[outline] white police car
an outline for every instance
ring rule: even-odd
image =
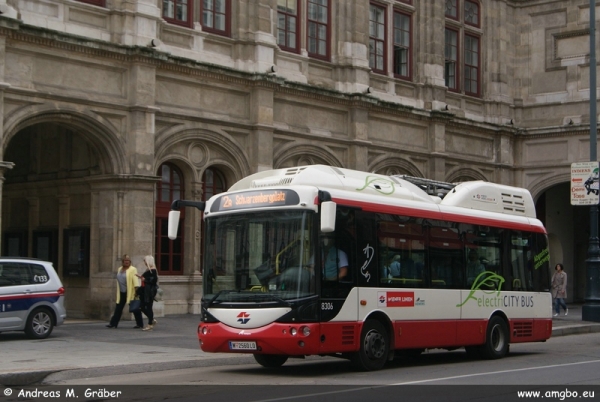
[[[64,306],[64,296],[65,290],[51,263],[45,261],[29,258],[0,257],[0,332],[11,331],[25,331],[28,336],[38,339],[49,337],[55,325],[61,325],[66,317],[66,312]]]

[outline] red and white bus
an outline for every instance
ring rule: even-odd
[[[266,367],[279,367],[290,358],[321,354],[347,358],[361,370],[377,370],[396,355],[421,353],[424,349],[455,349],[464,347],[467,353],[493,359],[507,355],[510,343],[544,341],[551,337],[552,328],[548,242],[544,226],[536,218],[534,202],[528,190],[480,181],[465,182],[455,185],[402,176],[387,176],[321,165],[314,165],[259,172],[241,180],[224,193],[216,195],[205,203],[176,200],[171,211],[169,237],[176,237],[179,208],[192,205],[204,211],[205,228],[204,241],[203,294],[198,336],[203,352],[252,353],[258,363]]]

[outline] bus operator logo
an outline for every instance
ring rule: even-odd
[[[242,324],[246,324],[249,322],[250,318],[250,314],[245,312],[242,312],[237,315],[238,320],[237,321]]]
[[[415,301],[414,292],[378,292],[378,298],[379,306],[384,307],[414,307]]]

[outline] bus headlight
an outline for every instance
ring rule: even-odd
[[[290,329],[290,333],[292,336],[296,336],[297,334],[297,329],[293,327]]]
[[[303,326],[302,328],[301,326],[302,335],[305,336],[309,336],[310,334],[310,328],[305,326]]]

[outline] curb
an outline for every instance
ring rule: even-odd
[[[0,385],[5,386],[22,386],[40,383],[48,376],[56,372],[56,371],[47,371],[38,371],[24,372],[14,373],[0,374]]]
[[[85,368],[48,370],[0,374],[0,386],[17,386],[42,385],[47,382],[51,383],[64,380],[78,379],[96,376],[100,376],[117,375],[123,373],[139,373],[191,368],[198,367],[208,367],[222,364],[225,359],[232,365],[236,365],[247,364],[254,361],[253,355],[238,355],[229,357],[219,357],[204,359],[176,361],[170,361],[162,363],[156,363],[149,365],[132,364],[113,366],[105,366]]]
[[[582,324],[578,325],[570,325],[553,328],[552,333],[552,337],[561,336],[581,334],[596,333],[600,332],[600,324]]]

